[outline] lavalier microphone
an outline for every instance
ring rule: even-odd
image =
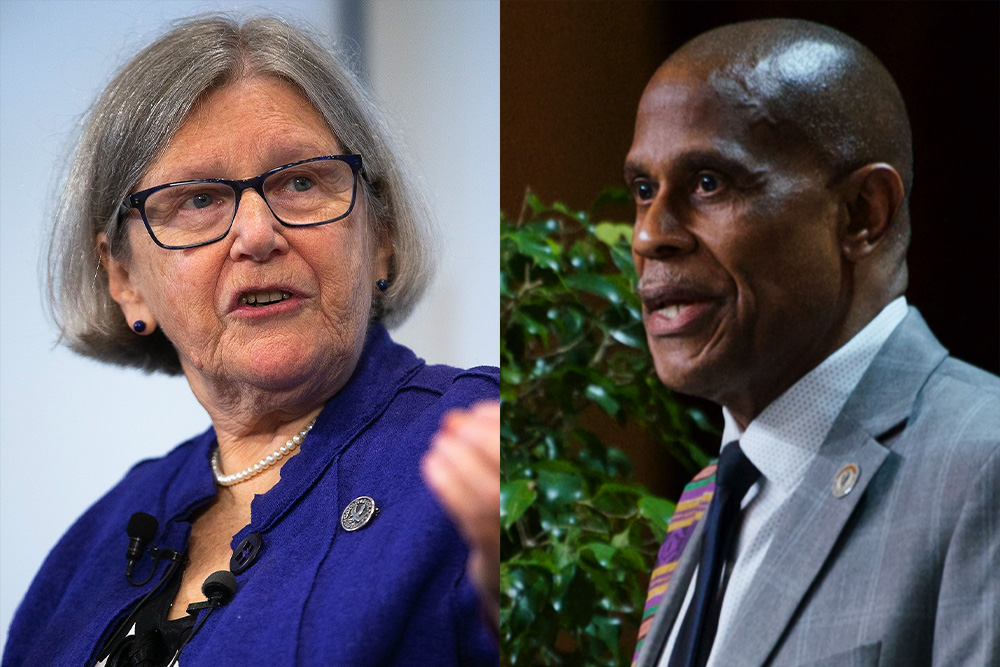
[[[208,600],[202,602],[189,604],[187,608],[189,614],[202,609],[207,609],[205,615],[201,617],[191,632],[178,648],[171,660],[167,663],[167,667],[176,667],[179,656],[186,645],[197,633],[207,620],[212,611],[228,603],[233,599],[238,587],[236,577],[229,570],[220,570],[208,575],[202,586],[202,591]]]
[[[145,552],[146,545],[153,540],[158,529],[158,522],[156,518],[149,514],[142,512],[135,512],[131,517],[127,526],[127,534],[130,539],[126,555],[128,560],[126,575],[128,581],[134,585],[143,585],[148,579],[142,582],[132,582],[132,576],[135,565]]]
[[[238,586],[236,578],[229,570],[219,570],[210,575],[203,584],[202,589],[203,594],[210,600],[220,606],[228,604],[232,599],[236,592]]]

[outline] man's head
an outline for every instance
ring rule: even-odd
[[[731,25],[703,34],[677,51],[655,73],[640,101],[633,141],[624,172],[638,207],[633,242],[649,343],[660,379],[669,387],[725,404],[744,425],[783,391],[849,339],[906,287],[905,252],[909,237],[907,201],[912,174],[909,125],[902,99],[888,72],[868,50],[850,38],[827,27],[802,21],[772,20]]]

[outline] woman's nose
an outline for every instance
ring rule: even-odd
[[[244,258],[259,262],[265,261],[275,254],[282,254],[288,250],[288,243],[284,236],[285,229],[274,215],[262,197],[252,187],[243,191],[238,205],[230,234],[233,238],[230,255],[233,260]]]

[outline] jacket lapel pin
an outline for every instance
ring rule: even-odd
[[[841,468],[835,475],[832,490],[834,496],[838,498],[843,498],[852,491],[856,484],[860,474],[860,470],[858,464],[850,463]]]
[[[341,526],[347,531],[352,532],[364,527],[379,513],[379,508],[375,506],[375,502],[370,496],[360,496],[349,503],[341,514]]]

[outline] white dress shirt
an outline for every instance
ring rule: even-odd
[[[735,549],[736,556],[723,599],[717,632],[706,667],[717,667],[714,648],[720,645],[730,629],[747,591],[764,558],[787,506],[787,500],[804,477],[838,415],[880,348],[908,312],[905,297],[899,297],[888,305],[867,325],[850,340],[797,382],[767,407],[742,431],[727,409],[723,408],[725,426],[722,440],[723,446],[738,440],[743,451],[761,473],[761,478],[748,492],[742,501],[743,515]],[[689,584],[683,604],[658,664],[667,667],[677,634],[693,596],[697,575],[696,571]]]

